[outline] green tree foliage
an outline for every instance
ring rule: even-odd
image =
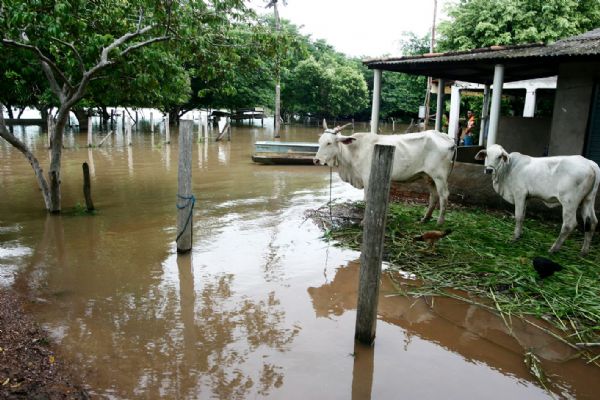
[[[305,60],[301,61],[285,78],[282,97],[284,109],[287,113],[291,113],[301,116],[308,115],[322,117],[349,117],[364,110],[368,104],[368,91],[366,82],[359,69],[350,63],[344,64],[338,63],[334,57],[322,57],[319,62],[311,56]]]
[[[450,5],[447,11],[450,19],[439,24],[438,30],[441,35],[438,45],[438,50],[464,50],[497,45],[510,45],[522,43],[551,42],[565,37],[575,35],[596,28],[600,25],[600,2],[596,0],[461,0],[457,3]]]

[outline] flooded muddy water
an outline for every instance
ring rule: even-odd
[[[305,211],[325,205],[330,197],[330,176],[328,167],[255,165],[250,159],[254,141],[272,139],[267,127],[234,127],[231,141],[194,143],[193,189],[195,196],[193,252],[178,256],[175,249],[177,166],[177,133],[172,131],[172,145],[163,144],[159,133],[135,133],[132,147],[125,146],[121,133],[100,148],[86,149],[86,134],[68,134],[63,159],[63,216],[47,216],[31,168],[22,155],[0,140],[0,285],[12,286],[34,300],[27,308],[60,345],[63,358],[79,370],[92,393],[100,398],[236,399],[257,398],[292,399],[457,399],[474,398],[501,399],[593,398],[600,393],[599,368],[585,364],[570,350],[526,324],[514,323],[511,333],[501,320],[482,309],[450,299],[413,299],[397,295],[388,274],[383,276],[376,341],[372,348],[354,344],[354,331],[359,252],[337,248],[322,239],[322,233],[305,215]],[[93,199],[99,214],[90,216],[70,212],[78,203],[83,205],[81,162],[90,162]],[[47,165],[46,137],[37,126],[15,130],[35,150],[43,166]],[[547,391],[529,371],[522,355],[528,350],[539,356],[550,381]],[[316,141],[319,128],[286,127],[281,140]],[[361,199],[363,194],[333,176],[331,195],[334,199]]]

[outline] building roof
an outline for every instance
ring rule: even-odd
[[[505,68],[504,80],[507,82],[558,75],[558,65],[565,62],[600,61],[600,28],[579,35],[567,38],[548,45],[540,44],[531,44],[507,46],[494,46],[466,51],[439,53],[430,53],[416,56],[369,59],[362,62],[371,69],[378,69],[419,75],[423,75],[452,80],[460,80],[488,84],[492,84],[494,65],[503,64]]]

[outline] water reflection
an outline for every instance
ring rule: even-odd
[[[417,299],[396,295],[397,290],[388,273],[382,274],[382,284],[378,310],[379,319],[401,327],[405,330],[404,350],[408,351],[415,336],[439,344],[448,351],[455,352],[474,363],[484,363],[498,370],[538,385],[539,383],[521,360],[525,351],[533,351],[544,363],[544,367],[547,373],[563,368],[565,362],[572,361],[577,355],[572,349],[548,335],[516,318],[512,319],[512,324],[509,329],[502,319],[479,307],[447,298],[436,298],[429,301],[423,297]],[[332,318],[356,309],[359,262],[355,261],[338,269],[333,280],[325,283],[321,286],[308,288],[316,315],[320,317]],[[565,395],[576,388],[585,398],[586,394],[598,390],[600,386],[594,389],[581,385],[582,379],[581,374],[587,369],[582,361],[571,362],[569,371],[553,377],[550,387],[558,395]],[[354,352],[358,360],[361,351],[367,355],[366,366],[361,368],[369,368],[369,351],[365,348]],[[399,276],[395,276],[395,280],[403,280]],[[356,387],[353,382],[353,396]],[[364,378],[368,383],[368,374]]]
[[[369,345],[362,344],[355,340],[353,355],[354,359],[352,379],[352,400],[370,400],[371,398],[373,384],[374,366],[374,347]]]

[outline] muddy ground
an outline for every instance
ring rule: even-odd
[[[61,399],[86,399],[90,398],[75,375],[56,352],[57,346],[51,342],[46,332],[25,313],[23,307],[23,302],[14,291],[0,287],[0,399],[28,399],[32,400]]]

